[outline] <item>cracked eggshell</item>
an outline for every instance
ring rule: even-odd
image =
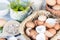
[[[7,40],[4,38],[0,38],[0,40]]]
[[[45,33],[46,36],[48,37],[52,37],[56,34],[56,30],[54,29],[48,29]]]
[[[56,0],[46,0],[46,3],[51,6],[54,6],[56,4]]]
[[[57,4],[59,4],[60,6],[60,0],[57,0]]]
[[[60,28],[60,26],[58,22],[54,27],[55,30],[59,30]]]
[[[51,37],[54,35],[48,31],[47,32],[46,30],[45,35],[50,38]]]
[[[36,29],[37,32],[40,33],[45,33],[46,29],[46,27],[42,25],[41,26],[37,26]]]
[[[36,40],[45,40],[45,35],[42,33],[41,33],[36,36]]]
[[[37,24],[39,26],[44,24],[44,22],[43,21],[39,21],[38,19]]]
[[[38,34],[35,30],[31,30],[31,37],[34,39],[36,39],[37,34]]]
[[[37,24],[38,20],[35,20],[33,21],[36,26],[39,25]]]
[[[43,15],[40,15],[38,18],[39,21],[46,21],[47,17]]]
[[[7,22],[5,19],[1,18],[0,21],[0,27],[4,26]]]
[[[45,23],[45,24],[47,28],[51,28],[55,26],[56,22],[56,20],[52,18],[48,18]]]
[[[30,32],[32,29],[33,28],[28,28],[26,29],[26,33],[28,36],[32,36],[30,34],[32,33]]]
[[[45,39],[48,40],[48,38],[49,37],[45,36]]]
[[[56,5],[52,7],[54,10],[60,10],[60,5]]]
[[[32,22],[27,22],[26,25],[27,28],[34,28],[35,26],[36,25]]]
[[[54,29],[48,29],[48,31],[52,33],[54,36],[56,34],[56,30]]]

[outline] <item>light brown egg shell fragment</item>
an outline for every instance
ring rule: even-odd
[[[32,22],[27,22],[26,25],[27,28],[34,28],[35,26],[36,25]]]
[[[46,0],[46,3],[51,6],[54,6],[56,4],[56,0]]]
[[[60,10],[60,5],[54,5],[52,8],[55,10]]]

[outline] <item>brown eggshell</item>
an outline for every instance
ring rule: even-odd
[[[60,6],[60,0],[57,0],[57,4],[59,4]]]
[[[36,26],[39,25],[37,24],[38,20],[35,20],[33,21]]]
[[[51,6],[54,6],[56,4],[56,0],[46,0],[46,3]]]
[[[56,17],[60,17],[60,10],[56,10],[52,9],[47,5],[46,4],[46,9],[52,13],[52,14],[58,16]]]
[[[37,20],[39,21],[37,22],[38,26],[43,25],[45,23],[42,21]]]
[[[35,26],[36,25],[32,22],[27,22],[26,25],[27,28],[34,28]]]
[[[60,26],[58,22],[54,27],[55,30],[59,30],[60,28]]]
[[[33,39],[36,39],[36,35],[38,34],[35,30],[31,30],[31,35]]]
[[[1,38],[0,39],[1,40],[5,40],[7,39]]]
[[[53,28],[55,26],[50,25],[47,23],[43,24],[48,28]]]
[[[0,19],[0,27],[4,26],[7,22],[5,19]]]
[[[46,40],[48,40],[48,38],[49,37],[45,36]]]
[[[54,35],[56,34],[56,30],[52,28],[53,29],[48,29],[48,31]]]
[[[29,37],[30,35],[31,37],[30,32],[32,29],[31,28],[27,28],[26,31],[26,33]]]
[[[45,35],[49,38],[53,36],[53,34],[47,30],[45,33]]]
[[[54,10],[60,10],[60,5],[56,5],[52,7]]]

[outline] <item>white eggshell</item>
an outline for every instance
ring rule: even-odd
[[[56,24],[56,20],[52,18],[48,18],[46,21],[46,23],[48,23],[50,25],[54,26]]]
[[[8,40],[17,40],[17,38],[15,37],[12,37],[8,38]]]
[[[46,16],[42,15],[41,14],[38,18],[38,20],[43,21],[44,21],[48,18]]]
[[[42,25],[41,26],[37,26],[36,29],[37,32],[40,33],[45,33],[46,29],[46,27]]]
[[[41,33],[36,36],[36,40],[45,40],[45,35],[42,33]]]

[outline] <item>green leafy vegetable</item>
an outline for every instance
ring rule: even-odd
[[[23,4],[27,4],[27,6],[24,6],[20,3],[20,0],[18,0],[10,2],[10,4],[11,8],[15,11],[22,11],[27,10],[29,6],[28,5],[31,3],[27,2],[23,2]]]

